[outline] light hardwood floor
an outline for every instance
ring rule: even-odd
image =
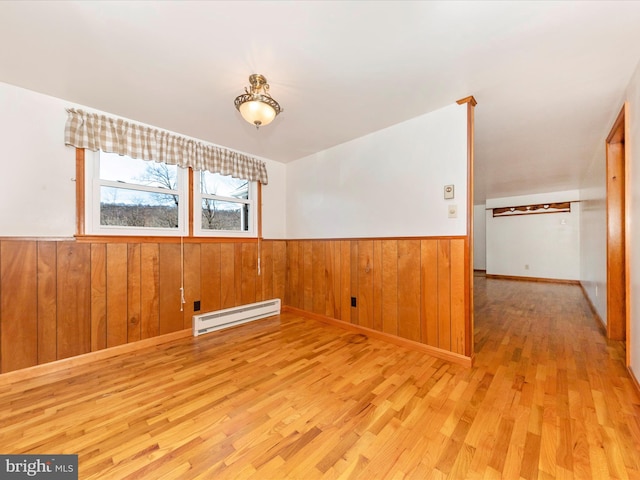
[[[640,402],[625,368],[623,344],[606,341],[578,286],[476,278],[476,363],[472,369],[289,314],[193,339],[189,338],[9,384],[0,390],[0,453],[78,453],[81,479],[286,479],[356,478],[361,479],[565,478],[572,479],[640,478]]]

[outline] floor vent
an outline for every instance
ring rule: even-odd
[[[280,298],[271,300],[220,310],[193,316],[193,336],[197,336],[214,331],[249,322],[270,316],[276,315],[280,314],[281,306]]]

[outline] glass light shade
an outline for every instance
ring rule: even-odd
[[[271,106],[259,100],[254,100],[250,101],[247,101],[239,105],[238,108],[243,118],[248,122],[257,126],[262,126],[267,125],[273,121],[276,115],[275,109]]]

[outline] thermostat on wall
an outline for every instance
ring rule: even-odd
[[[454,197],[454,185],[446,185],[444,188],[444,199],[453,199]]]

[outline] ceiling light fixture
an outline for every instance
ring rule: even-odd
[[[234,104],[244,119],[258,128],[261,126],[268,125],[282,110],[280,106],[271,96],[268,92],[269,86],[265,77],[259,74],[254,74],[249,77],[250,87],[245,87],[245,93],[235,98]]]

